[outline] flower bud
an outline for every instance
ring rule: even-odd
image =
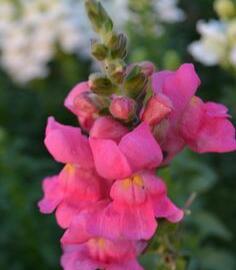
[[[102,61],[107,57],[108,53],[108,48],[104,45],[100,43],[97,41],[93,41],[91,45],[91,52],[92,54],[97,60]]]
[[[155,70],[155,66],[152,62],[148,61],[145,61],[141,62],[138,64],[141,68],[142,72],[148,77],[149,77],[153,74]]]
[[[113,32],[109,34],[107,38],[107,45],[108,47],[111,51],[111,56],[114,60],[116,58],[120,58],[122,59],[126,57],[127,51],[127,39],[126,35],[122,33],[118,34],[117,34]]]
[[[95,74],[91,74],[89,78],[89,86],[92,91],[97,94],[102,95],[110,95],[116,91],[116,87],[115,86],[107,76],[101,73],[93,73]]]
[[[148,101],[144,110],[141,115],[141,120],[153,126],[158,124],[163,119],[169,115],[172,110],[172,104],[169,98],[166,96],[162,94],[158,94],[158,95],[151,97]]]
[[[74,100],[74,105],[79,115],[89,115],[97,113],[110,105],[109,104],[108,98],[100,96],[97,95],[89,91],[86,92],[83,92],[78,95]]]
[[[218,15],[223,18],[229,18],[234,16],[235,14],[235,7],[234,3],[230,0],[216,0],[214,4],[214,8]]]
[[[137,65],[135,66],[133,66],[131,70],[128,73],[125,79],[124,84],[123,86],[129,97],[136,99],[142,91],[145,90],[148,80],[148,78],[142,71],[141,67]]]
[[[109,33],[105,36],[105,43],[109,49],[113,49],[116,48],[117,45],[119,41],[119,38],[116,32],[113,31]]]
[[[104,32],[108,32],[112,31],[113,27],[113,23],[111,19],[99,1],[95,0],[86,0],[85,3],[85,5],[89,19],[90,19],[93,28],[97,33]]]
[[[120,60],[117,59],[117,60],[110,61],[108,65],[107,63],[106,69],[109,76],[113,81],[113,82],[117,84],[121,84],[122,83],[125,76],[125,65],[124,61]]]
[[[129,120],[134,116],[136,107],[136,104],[134,100],[123,96],[118,96],[114,97],[109,107],[110,112],[112,115],[114,117],[118,119],[125,120]]]

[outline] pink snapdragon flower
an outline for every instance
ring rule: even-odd
[[[66,164],[59,175],[47,178],[43,181],[44,198],[39,203],[40,211],[43,213],[52,213],[56,208],[56,217],[59,225],[64,228],[68,227],[74,215],[92,203],[98,201],[106,195],[106,181],[99,176],[97,174],[94,168],[94,163],[88,140],[85,136],[81,134],[81,129],[62,125],[58,123],[51,117],[48,121],[46,132],[45,145],[56,161]]]
[[[229,120],[228,109],[223,105],[212,102],[208,102],[204,103],[200,98],[194,96],[191,100],[189,104],[184,113],[181,124],[181,134],[189,147],[194,151],[199,153],[212,152],[217,152],[222,153],[236,150],[235,129]]]
[[[130,176],[137,172],[141,171],[145,169],[154,169],[161,163],[162,159],[162,153],[159,145],[154,138],[149,127],[146,123],[142,123],[132,131],[124,135],[118,142],[112,139],[107,138],[107,136],[104,137],[104,133],[99,131],[97,126],[96,138],[92,136],[89,140],[93,155],[96,169],[100,176],[111,180],[122,179]]]
[[[200,82],[192,64],[184,64],[176,72],[166,71],[154,73],[154,66],[150,63],[144,63],[140,65],[147,78],[152,76],[152,95],[148,100],[132,99],[127,96],[106,96],[95,94],[91,91],[87,82],[80,83],[72,89],[65,101],[65,106],[77,116],[81,125],[89,134],[83,135],[80,128],[62,125],[50,117],[46,129],[45,144],[49,152],[57,162],[64,164],[64,167],[58,175],[46,178],[43,182],[44,198],[38,203],[41,213],[51,213],[55,211],[58,224],[63,228],[67,229],[61,240],[64,252],[61,263],[65,270],[93,270],[97,269],[116,270],[143,270],[137,260],[137,256],[141,254],[150,238],[155,234],[159,219],[163,218],[174,223],[181,221],[184,215],[183,210],[177,207],[168,197],[165,182],[156,175],[155,170],[162,165],[168,162],[186,146],[199,153],[210,152],[226,152],[236,150],[235,129],[230,122],[227,108],[223,105],[212,102],[205,103],[195,95]],[[99,111],[100,102],[105,104],[104,110]],[[98,103],[93,103],[94,97]]]
[[[236,150],[235,129],[228,119],[227,109],[222,105],[214,103],[205,103],[195,96],[197,89],[200,84],[200,81],[196,73],[192,64],[183,64],[176,72],[164,71],[154,73],[152,77],[152,84],[154,95],[162,94],[172,102],[173,108],[166,120],[163,116],[163,121],[159,122],[160,124],[154,127],[154,132],[158,141],[160,144],[162,149],[167,155],[166,161],[169,161],[187,145],[193,150],[200,153],[207,152],[226,152]]]
[[[65,270],[92,270],[96,269],[117,270],[126,270],[124,269],[140,270],[144,269],[139,264],[136,258],[142,251],[146,245],[143,241],[130,241],[125,239],[119,240],[112,240],[102,237],[96,237],[88,233],[86,226],[86,215],[90,211],[84,211],[74,219],[69,229],[68,228],[61,240],[64,252],[61,261],[61,263]]]
[[[110,194],[112,201],[104,202],[99,209],[99,206],[92,213],[88,219],[88,231],[94,235],[99,235],[111,239],[147,240],[151,238],[155,232],[157,225],[156,218],[165,218],[174,223],[179,222],[183,217],[183,211],[174,205],[167,196],[167,190],[165,184],[160,178],[156,177],[154,172],[150,172],[146,171],[125,179],[116,181],[111,187]]]

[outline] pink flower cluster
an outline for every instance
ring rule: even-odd
[[[59,225],[66,230],[61,240],[64,253],[61,260],[61,264],[65,270],[94,270],[98,269],[113,270],[138,270],[143,269],[136,258],[144,251],[148,240],[152,238],[157,228],[157,219],[164,218],[171,222],[179,222],[183,217],[184,213],[168,198],[166,184],[156,174],[156,169],[167,163],[186,146],[199,153],[210,152],[226,152],[236,150],[235,129],[228,119],[227,108],[222,105],[211,102],[205,103],[195,94],[200,82],[192,64],[184,64],[175,72],[166,71],[150,74],[150,79],[152,86],[152,94],[139,113],[137,124],[128,128],[124,121],[130,118],[137,103],[132,98],[112,95],[109,109],[111,115],[100,116],[96,107],[92,105],[87,97],[92,93],[88,82],[79,83],[69,94],[65,101],[65,106],[78,117],[81,127],[89,133],[84,135],[79,127],[66,126],[58,123],[53,117],[49,118],[46,130],[45,146],[56,161],[64,164],[64,168],[58,175],[46,178],[43,182],[44,197],[39,203],[40,212],[49,214],[55,211],[56,218]]]

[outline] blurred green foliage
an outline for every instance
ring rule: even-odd
[[[44,128],[47,117],[52,114],[59,120],[68,124],[76,124],[76,120],[63,106],[64,98],[73,85],[82,80],[86,80],[90,71],[90,63],[75,56],[69,56],[59,52],[55,60],[50,64],[51,74],[46,80],[35,81],[26,87],[19,87],[13,83],[7,75],[0,71],[0,218],[1,231],[0,238],[0,269],[17,270],[53,270],[60,269],[59,262],[60,251],[59,238],[62,233],[56,224],[53,216],[44,216],[39,213],[37,207],[37,202],[42,195],[41,188],[41,180],[47,175],[57,173],[60,168],[50,157],[43,146]],[[186,151],[173,162],[170,168],[161,169],[158,173],[164,177],[167,182],[171,198],[181,206],[186,207],[187,215],[184,222],[178,226],[170,225],[161,221],[157,236],[150,246],[150,252],[143,256],[141,260],[146,269],[171,270],[220,270],[224,269],[232,270],[236,268],[233,254],[236,254],[236,198],[234,194],[236,183],[234,178],[236,157],[234,153],[221,155],[209,154],[201,156]],[[142,22],[137,30],[137,25],[131,23],[126,26],[130,40],[129,61],[151,60],[160,68],[174,69],[182,62],[193,62],[186,49],[188,44],[198,37],[195,30],[196,21],[201,18],[208,19],[215,17],[212,6],[213,0],[183,0],[179,2],[187,15],[186,22],[165,26],[166,32],[159,38],[155,33],[154,26],[156,22],[155,15],[149,5],[149,0],[141,0],[138,6],[136,1],[130,0],[130,7]],[[202,80],[202,85],[199,91],[199,95],[204,98],[225,103],[230,108],[230,112],[236,120],[236,77],[217,67],[209,68],[195,63],[198,72]]]

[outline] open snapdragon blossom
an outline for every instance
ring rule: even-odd
[[[52,157],[64,166],[59,174],[45,178],[43,182],[44,196],[39,203],[40,212],[47,214],[55,212],[57,223],[66,231],[61,239],[63,254],[60,265],[66,270],[139,270],[143,269],[137,258],[145,251],[149,241],[154,236],[161,218],[173,223],[179,223],[184,218],[184,211],[169,198],[166,183],[156,173],[163,165],[167,165],[185,146],[198,153],[213,152],[227,152],[236,150],[235,129],[229,120],[229,115],[226,107],[220,104],[202,101],[196,94],[200,81],[192,64],[183,64],[177,71],[164,71],[156,72],[153,64],[149,62],[136,63],[128,66],[124,63],[127,47],[126,36],[115,31],[111,19],[97,0],[86,0],[86,8],[94,30],[103,38],[92,43],[92,55],[101,62],[104,72],[92,74],[87,81],[78,83],[67,96],[64,105],[79,119],[80,127],[74,127],[60,124],[53,117],[49,117],[46,129],[45,144]]]

